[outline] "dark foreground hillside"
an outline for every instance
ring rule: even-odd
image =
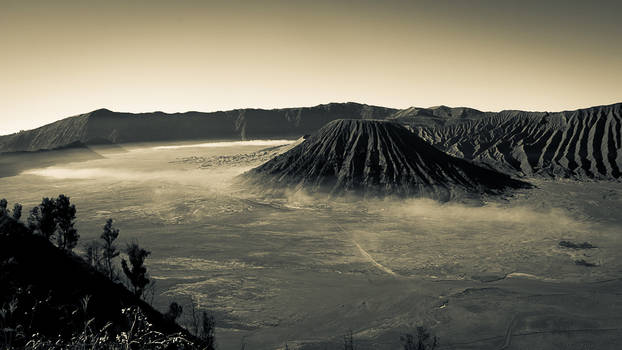
[[[133,294],[122,285],[113,282],[82,259],[70,252],[64,251],[54,246],[44,237],[34,234],[21,223],[6,215],[0,215],[0,298],[0,305],[2,309],[2,344],[7,347],[23,347],[27,341],[37,337],[64,340],[70,343],[76,336],[76,332],[84,331],[86,327],[95,330],[106,330],[101,333],[113,337],[124,332],[128,337],[133,326],[135,333],[139,327],[131,325],[137,322],[139,313],[151,325],[152,330],[163,335],[176,334],[179,338],[198,343],[195,337]],[[127,318],[130,309],[136,310],[132,317]],[[147,338],[142,341],[147,344]]]
[[[285,153],[244,174],[243,178],[252,186],[303,189],[310,192],[325,192],[332,195],[353,194],[367,196],[384,196],[388,195],[409,196],[425,196],[447,200],[460,193],[497,194],[509,189],[524,188],[531,187],[527,183],[513,179],[507,175],[481,167],[464,160],[449,156],[430,145],[396,122],[372,120],[338,120],[329,123],[302,143]]]

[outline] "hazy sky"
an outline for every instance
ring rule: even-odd
[[[485,110],[518,109],[553,111],[622,102],[622,1],[529,1],[478,0],[444,1],[268,1],[110,0],[100,1],[0,0],[0,134],[36,127],[61,118],[104,107],[120,111],[209,111],[248,107],[274,108],[351,101],[401,108],[433,105],[468,106]]]

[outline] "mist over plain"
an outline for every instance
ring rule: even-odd
[[[352,311],[351,317],[330,316],[336,299],[345,304],[363,301],[385,306],[377,312],[383,317],[402,317],[391,306],[414,291],[423,295],[444,294],[437,285],[423,286],[436,281],[456,281],[450,283],[477,283],[481,281],[521,279],[552,282],[595,281],[613,277],[622,266],[614,257],[622,245],[617,236],[620,226],[606,209],[595,213],[559,199],[570,190],[578,196],[589,196],[589,185],[540,181],[535,189],[518,191],[509,197],[446,203],[425,199],[370,199],[349,201],[290,191],[278,196],[240,188],[235,178],[265,160],[270,154],[258,156],[262,151],[292,141],[264,142],[253,141],[221,144],[149,144],[124,146],[124,149],[100,151],[104,158],[26,171],[18,176],[3,178],[3,196],[31,208],[44,196],[69,195],[78,208],[78,226],[83,244],[97,238],[106,219],[112,217],[120,229],[122,242],[139,241],[153,252],[148,262],[149,273],[157,283],[156,305],[165,308],[171,300],[195,300],[215,313],[220,321],[221,342],[227,348],[236,347],[240,334],[247,334],[247,342],[260,348],[271,347],[271,335],[285,333],[302,338],[309,327],[316,327],[325,340],[345,332],[360,320],[362,328],[374,325],[389,332],[392,326],[378,321],[377,317]],[[558,241],[589,241],[600,248],[585,253],[559,248]],[[599,269],[587,271],[573,263],[581,257],[600,264]],[[322,330],[321,320],[333,318],[333,327]],[[300,300],[310,300],[321,307],[312,309]]]

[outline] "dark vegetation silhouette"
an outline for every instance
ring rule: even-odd
[[[100,242],[96,241],[91,241],[84,246],[86,251],[84,257],[85,261],[95,269],[103,273],[104,269],[102,262],[102,258]]]
[[[41,203],[30,211],[30,215],[28,219],[28,224],[31,230],[41,235],[47,239],[51,239],[55,235],[57,247],[66,250],[72,250],[77,244],[79,237],[77,230],[73,227],[76,216],[76,210],[75,205],[70,204],[70,198],[62,194],[55,199],[43,198]],[[21,207],[20,205],[19,215],[21,218]]]
[[[209,315],[206,311],[202,311],[202,320],[200,333],[197,334],[201,342],[202,347],[207,350],[215,350],[215,324],[213,316]]]
[[[437,336],[432,336],[426,328],[422,326],[418,326],[416,329],[416,334],[407,333],[401,337],[402,344],[404,350],[433,350],[437,348],[439,344]]]
[[[119,236],[120,230],[114,227],[113,226],[113,219],[107,219],[106,223],[103,227],[103,231],[100,237],[101,241],[92,241],[86,244],[85,247],[86,251],[85,256],[86,261],[93,267],[107,276],[112,281],[116,282],[120,281],[118,269],[113,260],[121,254],[117,247],[116,240]]]
[[[190,332],[198,337],[204,349],[208,350],[212,350],[216,348],[215,337],[215,326],[214,317],[204,310],[200,311],[192,298],[190,301],[190,323],[187,328],[191,331]]]
[[[18,221],[21,219],[22,213],[22,205],[18,203],[16,203],[15,202],[12,216],[14,220]]]
[[[141,298],[148,281],[144,260],[150,253],[134,243],[129,245],[127,251],[130,263],[129,272],[135,282],[128,281],[133,290],[129,290],[121,284],[115,260],[120,254],[115,242],[120,231],[112,226],[113,221],[109,219],[103,229],[100,242],[89,242],[83,258],[71,251],[77,245],[79,236],[74,226],[76,210],[69,197],[61,195],[56,199],[44,198],[41,203],[31,210],[27,226],[20,222],[22,206],[16,204],[11,212],[6,200],[0,200],[0,349],[214,349],[214,319],[204,316],[202,325],[193,333],[175,322],[184,310],[175,302],[167,314],[160,313]]]
[[[168,318],[175,321],[176,320],[182,315],[183,311],[183,307],[176,302],[172,302],[169,306],[169,309],[165,315]]]
[[[404,350],[434,350],[438,348],[439,344],[438,338],[430,333],[429,330],[422,326],[417,326],[415,334],[407,333],[399,337]],[[350,329],[343,337],[343,350],[355,350],[358,348],[355,341],[352,331]]]
[[[28,219],[28,224],[31,230],[49,240],[55,232],[56,228],[56,223],[54,217],[54,201],[49,198],[43,198],[41,204],[31,209]]]
[[[15,203],[12,212],[8,207],[8,202],[6,199],[2,198],[1,200],[0,198],[0,217],[3,216],[11,216],[14,220],[19,221],[22,215],[22,205],[19,203]]]
[[[77,244],[79,237],[77,230],[74,227],[74,223],[76,216],[76,210],[75,205],[70,204],[70,199],[64,195],[60,194],[58,198],[54,200],[54,221],[56,224],[56,234],[57,246],[62,249],[69,250],[73,249]]]
[[[355,350],[356,348],[354,340],[352,331],[350,329],[344,336],[343,342],[343,346],[344,350]]]
[[[112,226],[113,222],[113,219],[108,219],[104,227],[103,228],[103,232],[100,237],[103,241],[102,251],[102,255],[103,263],[105,268],[105,272],[111,280],[115,281],[118,280],[118,275],[115,267],[113,261],[120,253],[117,248],[115,242],[119,235],[120,231]]]
[[[124,258],[121,262],[123,271],[127,278],[134,293],[138,297],[142,297],[146,287],[150,282],[147,276],[147,271],[143,261],[152,253],[144,249],[134,242],[128,245],[125,252],[127,253],[131,268]]]

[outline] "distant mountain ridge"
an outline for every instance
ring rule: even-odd
[[[396,112],[391,118],[410,127],[418,135],[438,148],[456,156],[488,164],[499,170],[530,176],[559,177],[583,179],[619,179],[622,175],[622,103],[576,110],[550,113],[517,111],[483,112],[472,109],[441,107],[440,113],[426,109]]]
[[[212,113],[192,112],[170,114],[159,112],[134,114],[130,113],[115,112],[105,109],[101,109],[80,115],[63,119],[39,128],[10,135],[0,136],[0,152],[33,151],[58,148],[71,143],[80,142],[86,144],[118,143],[204,139],[233,139],[237,140],[286,137],[295,138],[315,131],[328,122],[339,118],[384,119],[396,111],[395,109],[352,103],[333,103],[311,107],[266,110],[260,109],[243,109]]]
[[[339,119],[369,119],[392,120],[407,126],[419,136],[439,149],[453,155],[486,164],[498,170],[516,175],[589,179],[618,179],[622,177],[622,103],[561,112],[529,112],[513,110],[497,112],[484,112],[471,108],[442,106],[427,108],[413,107],[401,110],[355,103],[332,103],[310,107],[265,110],[261,109],[244,109],[209,113],[193,112],[169,114],[160,112],[134,114],[115,112],[103,109],[61,120],[36,129],[0,137],[0,153],[60,148],[76,142],[94,144],[205,139],[239,140],[265,138],[296,138],[316,131],[329,122]]]

